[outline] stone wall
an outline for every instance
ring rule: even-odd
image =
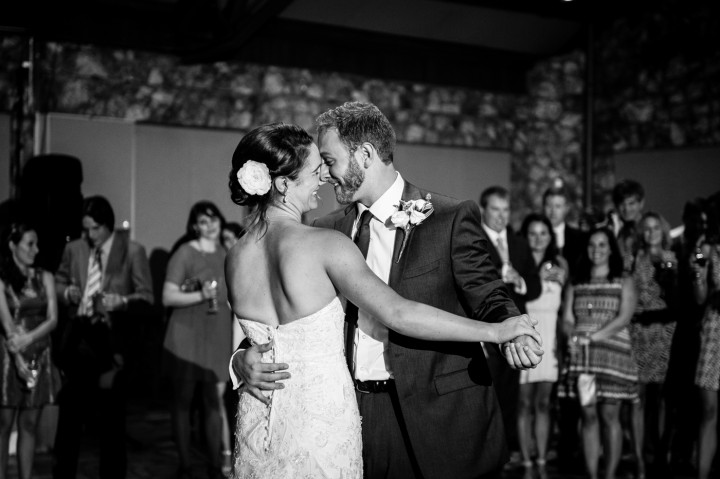
[[[555,177],[563,177],[581,195],[580,169],[581,114],[580,108],[582,56],[576,53],[538,66],[529,79],[529,94],[519,96],[452,87],[388,81],[338,73],[239,63],[220,63],[200,65],[182,65],[177,58],[149,53],[106,49],[89,46],[51,43],[46,45],[40,56],[42,110],[198,127],[228,128],[246,131],[256,125],[273,121],[289,121],[312,131],[314,118],[325,109],[349,100],[362,100],[374,102],[388,117],[396,129],[399,141],[421,144],[512,150],[513,223],[518,223],[522,215],[538,206],[538,197]]]
[[[594,204],[601,205],[609,203],[608,193],[615,181],[613,155],[625,151],[720,145],[720,13],[716,2],[685,2],[678,0],[664,0],[649,4],[644,11],[615,21],[598,35],[595,45],[596,58],[595,77],[596,90],[595,117],[595,160]]]

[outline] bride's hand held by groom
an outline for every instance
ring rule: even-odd
[[[539,334],[534,328],[538,321],[524,314],[507,319],[500,324],[501,327],[507,324],[508,327],[515,324],[513,321],[522,320],[526,321],[533,326],[533,334],[527,334],[523,333],[517,334],[513,338],[505,339],[505,337],[501,337],[499,342],[502,352],[511,368],[522,370],[536,367],[540,362],[544,353],[542,346],[542,340]]]
[[[232,367],[236,375],[243,381],[245,390],[251,395],[265,404],[269,404],[270,398],[262,393],[263,390],[274,390],[284,388],[284,384],[278,381],[289,379],[292,375],[284,370],[288,370],[288,365],[284,363],[263,363],[261,358],[262,354],[271,350],[273,346],[272,341],[264,344],[257,344],[236,353],[233,357]]]

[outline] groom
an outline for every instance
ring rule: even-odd
[[[390,219],[400,202],[428,198],[428,192],[406,182],[392,164],[395,134],[388,120],[374,105],[352,101],[327,112],[318,117],[319,149],[327,168],[324,180],[333,184],[338,201],[348,206],[316,221],[316,226],[338,229],[354,239],[363,212],[369,209],[369,244],[366,259],[371,269],[403,297],[483,321],[496,322],[519,314],[491,261],[482,235],[479,211],[474,201],[461,202],[438,194],[429,194],[434,211],[408,231],[397,230]],[[364,475],[368,478],[461,478],[498,477],[507,457],[502,419],[481,344],[420,341],[389,331],[361,309],[357,315],[357,330],[347,343],[362,421]],[[268,346],[254,346],[235,355],[232,368],[245,381],[250,392],[283,387],[274,381],[290,377],[279,364],[259,364],[259,355]],[[518,369],[537,365],[542,352],[532,339],[523,337],[502,347],[509,365]]]

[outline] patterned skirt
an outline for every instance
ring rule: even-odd
[[[661,384],[665,382],[669,361],[672,341],[676,327],[676,322],[669,323],[654,323],[648,324],[632,323],[630,329],[634,356],[637,362],[639,382],[643,384],[656,383]]]
[[[586,369],[584,353],[578,348],[574,348],[564,368],[558,388],[558,397],[577,398],[577,381],[579,374],[586,372],[593,373],[596,377],[597,397],[599,401],[638,401],[638,390],[637,385],[638,379],[637,366],[632,354],[629,330],[625,328],[606,340],[592,342],[588,348],[589,354],[587,369]]]
[[[695,376],[695,384],[704,390],[717,391],[720,389],[720,311],[713,308],[708,308],[703,319],[702,325],[700,353]]]

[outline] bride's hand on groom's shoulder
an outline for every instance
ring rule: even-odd
[[[524,314],[516,317],[509,318],[499,324],[501,330],[499,341],[501,349],[510,367],[514,369],[523,369],[534,368],[539,364],[544,353],[542,347],[542,340],[539,334],[533,327],[537,324],[537,320],[531,319],[528,315]]]
[[[262,354],[272,349],[272,342],[264,344],[254,345],[249,348],[234,355],[233,360],[233,369],[239,378],[243,381],[245,390],[254,397],[264,403],[269,403],[270,399],[264,395],[262,391],[281,389],[285,386],[277,381],[288,379],[292,376],[287,371],[288,365],[284,363],[262,363]]]

